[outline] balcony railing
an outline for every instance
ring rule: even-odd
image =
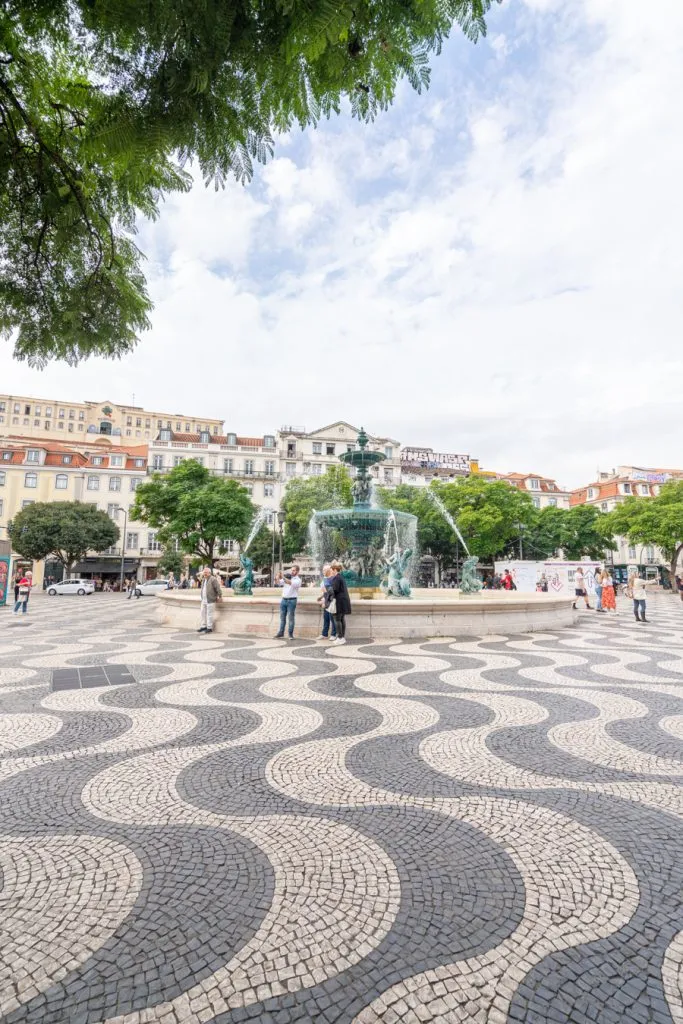
[[[265,479],[274,480],[278,478],[279,474],[277,470],[270,471],[262,470],[255,470],[250,472],[244,469],[240,469],[224,470],[220,468],[209,469],[210,474],[219,477],[227,478],[252,479]],[[171,469],[176,467],[165,466],[163,467],[148,467],[147,472],[148,475],[169,473]]]

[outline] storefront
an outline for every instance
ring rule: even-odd
[[[119,582],[121,571],[121,559],[116,557],[107,558],[100,556],[96,556],[85,559],[74,566],[71,573],[72,577],[80,577],[114,585]],[[124,578],[129,579],[137,576],[140,565],[139,559],[124,559],[123,568]]]

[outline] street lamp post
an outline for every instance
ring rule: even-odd
[[[286,517],[285,511],[281,510],[278,513],[279,537],[279,559],[280,571],[282,572],[284,567],[283,564],[283,528]]]
[[[127,529],[127,511],[124,507],[117,506],[115,511],[124,513],[124,527],[122,539],[121,552],[120,575],[120,592],[123,593],[124,569],[125,553]]]

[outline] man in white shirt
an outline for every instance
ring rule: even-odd
[[[575,599],[572,606],[576,610],[576,599],[581,597],[584,599],[586,608],[590,610],[590,606],[587,593],[584,574],[580,566],[575,572],[574,577]]]
[[[289,639],[293,639],[298,593],[301,586],[301,580],[299,576],[299,566],[294,565],[289,572],[279,574],[276,580],[276,584],[282,587],[282,596],[280,606],[280,621],[279,630],[274,638],[284,638],[286,625],[288,621],[288,633]]]

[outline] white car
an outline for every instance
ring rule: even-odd
[[[135,590],[135,595],[136,597],[153,595],[168,589],[168,584],[167,580],[159,579],[153,579],[137,584]]]
[[[95,585],[93,581],[88,579],[69,579],[61,582],[50,585],[47,589],[48,594],[52,596],[69,594],[81,596],[85,595],[89,595],[95,592]]]

